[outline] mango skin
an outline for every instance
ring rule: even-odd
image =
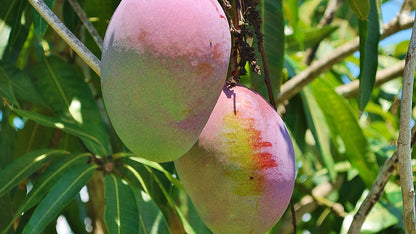
[[[157,162],[172,161],[187,152],[196,142],[219,96],[227,72],[231,47],[231,39],[228,22],[220,5],[214,0],[122,0],[112,17],[107,29],[104,40],[101,70],[101,79],[103,99],[109,118],[116,132],[125,145],[138,156]]]
[[[275,110],[257,93],[243,86],[237,86],[229,90],[224,87],[217,103],[195,146],[183,156],[175,161],[177,173],[201,218],[213,233],[235,234],[256,233],[262,234],[271,229],[283,214],[290,200],[294,186],[295,176],[295,157],[291,139],[284,123]]]

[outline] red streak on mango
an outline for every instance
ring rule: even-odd
[[[230,167],[226,169],[226,174],[239,183],[234,192],[240,195],[260,195],[264,188],[264,177],[261,171],[278,166],[271,153],[265,151],[267,148],[272,147],[272,142],[263,141],[261,134],[261,131],[255,128],[255,120],[252,118],[244,118],[238,110],[235,115],[233,112],[224,117],[224,121],[229,131],[225,132],[222,134],[224,141],[226,152],[224,152],[232,163]]]

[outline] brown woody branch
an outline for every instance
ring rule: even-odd
[[[320,59],[311,64],[309,67],[282,85],[280,92],[277,97],[277,102],[282,103],[297,94],[306,85],[312,81],[324,72],[330,69],[334,65],[340,62],[358,50],[359,46],[359,37],[355,38],[332,51],[328,56]],[[411,28],[413,24],[413,18],[407,15],[407,16],[400,15],[395,18],[385,25],[383,34],[381,35],[381,39],[385,38],[399,31],[406,29]]]

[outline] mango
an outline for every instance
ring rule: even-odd
[[[196,142],[220,94],[227,72],[231,47],[231,39],[228,22],[221,7],[216,0],[122,0],[114,13],[106,30],[103,47],[101,70],[101,81],[103,100],[110,120],[117,134],[125,145],[136,155],[157,162],[172,161],[187,152]]]
[[[290,136],[284,123],[276,111],[257,93],[243,86],[237,86],[230,89],[224,87],[213,111],[197,142],[191,150],[175,161],[177,173],[197,211],[201,218],[213,233],[235,234],[257,233],[262,234],[272,228],[285,211],[290,200],[294,186],[295,174],[295,156]]]

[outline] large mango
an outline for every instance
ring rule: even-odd
[[[158,162],[172,161],[187,152],[197,140],[217,100],[227,73],[231,46],[230,32],[228,22],[221,7],[216,0],[122,0],[113,15],[107,29],[104,41],[101,70],[102,80],[102,90],[105,107],[116,132],[127,147],[138,156]]]
[[[283,121],[274,109],[257,93],[243,86],[237,86],[231,89],[224,88],[214,109],[196,145],[182,157],[175,161],[177,172],[198,213],[206,224],[214,233],[235,234],[250,234],[255,233],[262,234],[269,230],[278,220],[284,212],[290,200],[294,188],[295,172],[295,156],[290,136]]]

